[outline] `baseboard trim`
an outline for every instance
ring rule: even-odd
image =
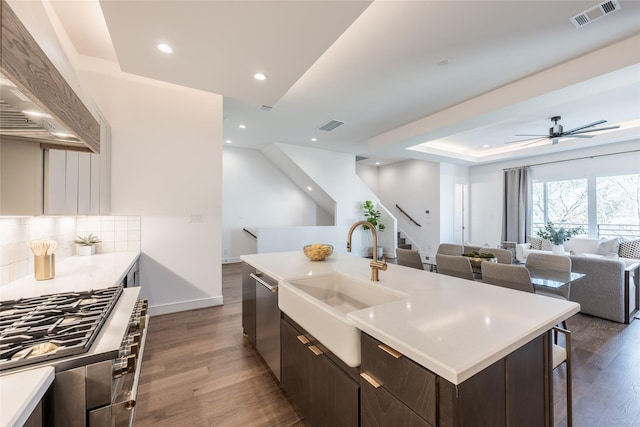
[[[223,296],[217,296],[208,298],[195,300],[178,302],[174,303],[157,305],[150,305],[148,311],[151,316],[166,314],[189,310],[218,306],[223,304]]]

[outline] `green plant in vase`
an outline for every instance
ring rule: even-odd
[[[385,225],[380,221],[381,213],[380,211],[376,209],[374,204],[370,200],[366,200],[362,206],[365,220],[372,224],[376,229],[376,231],[384,231]],[[363,225],[364,230],[369,230],[369,226]]]
[[[76,236],[76,239],[73,241],[78,245],[76,251],[78,255],[91,255],[95,253],[95,244],[102,242],[97,236],[92,233],[88,235],[84,236]]]
[[[380,220],[381,216],[381,212],[375,208],[375,206],[369,199],[362,204],[363,213],[365,220],[375,227],[377,232],[381,232],[385,230],[385,225]],[[376,249],[378,259],[382,258],[383,251],[383,247],[379,245]],[[366,225],[362,225],[364,230],[368,230],[370,228]]]
[[[581,233],[585,233],[583,227],[566,228],[562,226],[558,227],[551,221],[547,221],[544,229],[539,229],[536,235],[551,242],[554,244],[553,253],[564,253],[564,249],[560,247],[572,237]]]

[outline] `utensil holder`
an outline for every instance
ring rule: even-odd
[[[34,271],[36,280],[44,280],[53,279],[55,275],[55,253],[50,255],[34,256]]]

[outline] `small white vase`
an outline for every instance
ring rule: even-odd
[[[564,255],[564,247],[561,243],[560,245],[553,245],[552,250],[552,254],[559,255]]]
[[[87,245],[76,245],[76,254],[79,256],[89,256],[95,254],[95,245],[85,246]]]

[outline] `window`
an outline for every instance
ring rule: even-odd
[[[561,224],[569,228],[582,227],[588,231],[588,183],[587,179],[577,179],[573,180],[549,181],[534,181],[533,186],[533,229],[534,233],[543,228],[547,221],[551,221],[556,224]]]
[[[625,175],[565,180],[541,180],[533,182],[532,201],[533,205],[532,218],[533,233],[537,232],[548,220],[569,227],[582,226],[585,230],[585,237],[607,238],[622,236],[631,239],[640,238],[640,174]]]
[[[600,177],[596,178],[597,212],[597,237],[613,237],[617,236],[640,237],[640,174]]]

